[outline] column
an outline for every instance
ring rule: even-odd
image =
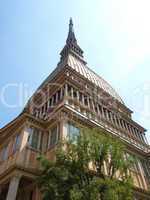
[[[121,136],[126,137],[126,132],[125,121],[123,119],[119,119],[121,120],[122,128],[124,131],[123,130],[123,135]]]
[[[133,132],[132,131],[131,126],[132,125],[128,124],[129,131],[131,135],[132,136],[133,136]]]
[[[143,134],[141,131],[140,134],[139,134],[142,142],[145,143],[144,139]]]
[[[42,115],[42,109],[40,107],[39,114],[40,119]]]
[[[65,84],[65,97],[69,96],[68,95],[68,84]]]
[[[81,94],[82,96],[81,95],[82,98],[82,103],[85,107],[85,97],[83,93]],[[82,110],[82,114],[85,115],[86,115],[86,110],[84,110],[86,109]]]
[[[94,121],[95,119],[95,112],[96,114],[94,103],[92,97],[91,99],[91,106],[90,110],[92,111],[91,113],[91,117]]]
[[[130,131],[128,125],[128,124],[125,120],[125,126],[127,130],[127,135],[128,133],[127,138],[131,140],[131,136]]]
[[[121,121],[119,120],[121,120],[119,116],[118,118],[119,128],[123,129],[122,128]]]
[[[114,113],[113,113],[110,111],[109,110],[110,120],[113,125],[115,124],[116,125],[114,122],[115,121],[116,122]]]
[[[80,94],[82,95],[82,103],[84,106],[84,94]]]
[[[90,105],[89,98],[87,95],[87,101],[88,107],[90,110]]]
[[[45,117],[46,109],[45,102],[43,106],[43,110],[42,117],[44,118]]]
[[[102,115],[102,117],[105,119],[104,109],[102,105],[101,107]]]
[[[71,97],[72,101],[71,104],[73,108],[75,107],[74,104],[73,100],[74,98],[74,89],[75,88],[71,87]]]
[[[126,124],[126,121],[123,120],[123,124],[125,131],[128,131]]]
[[[92,98],[91,100],[92,108],[95,113],[95,106]]]
[[[79,95],[79,91],[78,90],[76,92],[77,96],[77,100],[78,102],[80,98]]]
[[[49,98],[47,104],[48,110],[49,112],[50,102],[50,98]]]
[[[80,104],[79,103],[80,99],[79,95],[79,91],[77,89],[76,93],[77,95],[78,107],[77,105],[77,109],[80,113]]]
[[[63,97],[63,88],[61,86],[60,93],[60,99],[64,98]]]
[[[105,109],[106,117],[106,118],[109,122],[109,116],[108,111],[109,110]]]
[[[126,131],[129,132],[128,127],[126,121],[124,121],[124,126]]]
[[[140,138],[139,133],[137,128],[135,128],[136,136],[137,134],[138,143],[139,145],[139,142]]]
[[[121,136],[122,134],[122,129],[121,118],[118,116],[117,115],[118,121],[118,126],[120,130],[119,131]]]
[[[38,117],[38,110],[36,110],[36,112],[35,116]]]
[[[12,177],[11,181],[10,179],[9,187],[6,200],[16,200],[18,189],[21,176],[19,175],[15,175],[17,176]]]
[[[115,115],[115,119],[116,125],[119,129],[120,128],[119,119],[117,115],[118,114],[113,114]]]
[[[39,151],[42,146],[41,141],[42,143],[42,133],[43,132],[39,131],[39,136],[38,145],[38,149]]]
[[[131,124],[128,124],[128,126],[131,137],[132,142],[134,142],[133,137],[134,137]]]
[[[52,96],[52,100],[51,105],[52,109],[54,106],[54,96]]]
[[[71,97],[73,100],[74,96],[74,89],[75,88],[71,87]]]
[[[138,144],[138,140],[137,142],[138,138],[136,131],[136,128],[133,127],[132,129],[134,134],[134,140],[136,145]]]
[[[58,90],[56,93],[56,105],[58,101]]]
[[[65,104],[68,104],[68,98],[67,100],[68,94],[68,84],[66,82],[65,86],[64,95],[65,100]]]
[[[134,138],[135,139],[136,139],[136,135],[135,130],[133,126],[131,126],[132,131]]]

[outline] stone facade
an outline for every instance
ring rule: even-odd
[[[150,160],[149,162],[150,149],[145,134],[146,130],[132,119],[132,111],[125,105],[123,101],[113,88],[103,79],[90,69],[84,59],[82,50],[77,43],[73,28],[72,20],[70,20],[68,37],[65,46],[61,52],[61,58],[56,68],[41,85],[28,102],[23,111],[19,116],[0,130],[0,200],[41,200],[41,195],[36,185],[35,180],[39,173],[40,167],[36,158],[42,152],[47,158],[54,159],[54,149],[56,148],[58,141],[70,134],[75,134],[78,130],[77,126],[94,127],[99,127],[100,130],[105,130],[108,134],[112,134],[123,141],[127,148],[128,153],[136,155],[137,159],[134,167],[131,171],[134,181],[134,193],[135,199],[142,200],[150,199],[150,194],[147,192],[150,184]]]

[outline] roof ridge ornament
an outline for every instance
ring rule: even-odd
[[[83,57],[83,51],[77,43],[77,39],[76,39],[74,31],[74,27],[72,18],[70,18],[69,23],[69,29],[68,36],[66,42],[66,43],[60,54],[61,56],[61,61],[65,59],[69,54],[71,54],[77,58],[81,59],[82,61]]]

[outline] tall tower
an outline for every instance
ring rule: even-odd
[[[15,119],[0,130],[0,192],[1,200],[22,200],[24,196],[28,200],[40,200],[40,193],[33,178],[38,177],[39,168],[39,164],[36,158],[41,152],[49,159],[54,159],[54,150],[59,140],[60,140],[68,135],[72,135],[78,133],[78,124],[85,127],[96,127],[121,140],[125,143],[127,151],[137,157],[134,169],[131,172],[134,179],[134,195],[136,199],[148,200],[150,197],[148,190],[150,182],[150,168],[149,157],[150,149],[145,136],[145,129],[139,124],[132,119],[132,112],[125,104],[119,95],[110,84],[89,68],[87,62],[84,60],[83,51],[78,44],[75,34],[72,19],[69,20],[69,30],[66,43],[60,54],[60,60],[54,70],[40,86],[29,100],[22,113]]]

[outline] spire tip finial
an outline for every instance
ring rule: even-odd
[[[69,24],[69,30],[73,32],[73,22],[72,17],[70,17]]]
[[[71,25],[73,25],[73,21],[71,16],[70,18],[69,23]]]

